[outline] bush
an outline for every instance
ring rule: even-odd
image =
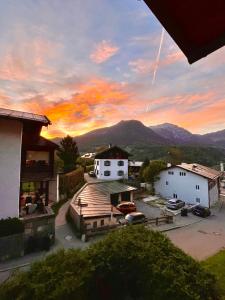
[[[86,171],[87,173],[91,171],[94,171],[94,165],[88,165],[90,166],[86,166]]]
[[[24,232],[24,225],[22,221],[20,219],[16,218],[9,218],[5,219],[1,219],[0,222],[0,237],[8,236],[10,235],[22,233]]]
[[[177,248],[161,233],[149,230],[142,226],[130,226],[109,234],[102,240],[84,250],[64,250],[49,256],[43,261],[35,263],[28,272],[18,274],[3,284],[0,288],[1,300],[16,299],[32,299],[36,300],[49,299],[77,299],[82,300],[103,299],[112,300],[117,299],[122,300],[129,299],[148,300],[146,299],[163,300],[215,300],[220,299],[218,294],[215,277],[204,270],[200,264]]]

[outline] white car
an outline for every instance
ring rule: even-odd
[[[177,199],[171,199],[167,201],[166,206],[169,209],[176,210],[181,208],[185,206],[185,202],[181,200]]]

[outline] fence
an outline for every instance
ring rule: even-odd
[[[173,223],[173,216],[161,216],[163,217],[151,218],[153,219],[148,219],[146,223],[151,225],[155,225],[158,226],[162,224],[162,223],[165,224],[163,223],[169,224]]]

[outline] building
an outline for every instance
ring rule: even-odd
[[[143,162],[142,161],[138,161],[130,160],[128,165],[129,175],[130,176],[134,176],[132,177],[137,178],[139,176],[141,168],[143,164]]]
[[[51,124],[49,120],[46,116],[0,108],[0,194],[1,198],[0,205],[0,218],[15,217],[19,217],[22,207],[28,195],[32,200],[36,192],[40,193],[46,206],[50,200],[54,201],[56,198],[56,177],[54,173],[54,155],[57,145],[50,141],[40,136],[42,126],[47,126]]]
[[[130,154],[124,150],[116,146],[111,146],[110,144],[109,148],[106,149],[100,152],[95,155],[94,167],[94,171],[97,178],[99,179],[108,180],[112,180],[127,179],[128,177],[128,158]]]
[[[189,164],[183,163],[180,165],[172,166],[160,172],[159,176],[159,180],[155,182],[155,192],[165,198],[176,198],[184,201],[191,204],[199,204],[206,207],[210,207],[219,199],[220,187],[220,178],[222,173],[213,169],[197,164]]]
[[[122,213],[117,210],[115,206],[122,201],[133,201],[134,194],[135,188],[121,183],[117,181],[108,181],[104,182],[89,183],[85,184],[75,195],[72,200],[70,206],[70,214],[74,222],[79,229],[83,228],[85,232],[85,230],[94,230],[100,228],[104,228],[118,224],[117,219],[122,217]]]

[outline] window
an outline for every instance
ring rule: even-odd
[[[167,186],[169,184],[167,180],[166,183]]]
[[[101,220],[101,226],[104,226],[104,220],[105,219]]]
[[[124,171],[120,170],[118,172],[118,176],[123,176],[124,175]]]
[[[173,196],[173,198],[177,199],[177,194],[174,193]]]
[[[120,161],[122,160],[118,161],[118,166],[124,166],[124,161]]]
[[[196,198],[196,202],[199,203],[200,203],[200,198]]]
[[[200,186],[198,185],[196,185],[196,190],[199,190],[200,188]]]
[[[97,165],[99,165],[99,161],[97,161]]]
[[[104,166],[110,166],[111,164],[111,162],[109,161],[104,161]]]
[[[107,170],[108,171],[104,171],[104,176],[110,176],[111,172]]]
[[[99,173],[99,171],[97,169],[96,172],[97,176]]]
[[[168,171],[169,176],[170,175],[174,175],[174,172],[172,171]]]
[[[97,221],[94,221],[93,224],[93,228],[97,228]]]
[[[186,173],[184,172],[180,172],[180,176],[186,176]]]

